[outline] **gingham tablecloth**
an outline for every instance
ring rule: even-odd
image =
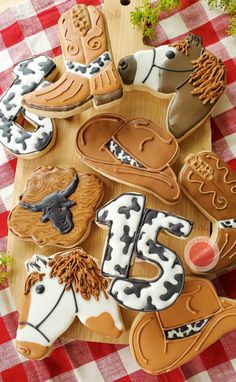
[[[102,344],[90,342],[58,340],[50,357],[40,361],[27,361],[16,352],[14,346],[18,315],[11,297],[9,286],[0,287],[0,382],[34,382],[55,381],[72,382],[76,381],[85,382],[110,382],[114,381],[127,382],[147,382],[151,381],[168,382],[236,382],[236,331],[230,333],[217,342],[200,355],[180,369],[155,377],[143,372],[132,358],[128,347],[109,344]],[[227,78],[228,84],[227,91],[214,111],[214,119],[212,119],[213,149],[236,171],[236,38],[228,36],[226,32],[228,16],[223,14],[220,10],[209,11],[207,5],[195,0],[182,0],[183,7],[180,12],[162,20],[158,29],[158,37],[154,44],[166,43],[184,35],[190,31],[202,35],[206,47],[224,60],[227,68]],[[4,91],[11,83],[13,78],[11,72],[13,65],[29,56],[45,53],[52,57],[61,53],[57,30],[57,20],[61,14],[75,4],[76,0],[25,0],[24,2],[8,9],[0,15],[0,92]],[[11,199],[16,163],[14,157],[6,152],[0,146],[0,250],[6,250],[7,238],[7,218],[11,204]],[[236,271],[232,271],[218,279],[215,283],[220,294],[236,299]],[[100,0],[76,1],[84,3],[98,5]]]

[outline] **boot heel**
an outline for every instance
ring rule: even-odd
[[[113,106],[120,101],[123,96],[123,89],[121,88],[119,89],[118,89],[109,93],[101,95],[94,95],[93,100],[94,103],[94,107],[97,109],[105,108]]]

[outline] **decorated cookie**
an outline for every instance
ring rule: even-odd
[[[236,263],[236,176],[222,159],[212,152],[199,152],[201,153],[188,155],[185,160],[185,164],[180,173],[179,178],[183,191],[187,196],[209,219],[212,223],[213,230],[211,238],[215,245],[216,249],[206,251],[206,247],[200,251],[193,257],[189,256],[189,251],[186,252],[186,260],[194,272],[198,272],[207,271],[213,274],[218,274],[227,269],[233,267]]]
[[[123,325],[118,306],[114,301],[107,293],[108,281],[101,275],[100,270],[92,257],[85,253],[82,248],[74,248],[72,250],[56,254],[48,258],[40,255],[35,255],[29,260],[25,264],[28,276],[25,282],[24,290],[24,294],[20,311],[16,345],[17,351],[27,358],[32,359],[40,359],[48,355],[53,344],[58,337],[65,332],[72,323],[76,317],[89,329],[102,335],[115,338],[119,337],[123,329]]]
[[[33,172],[26,185],[26,189],[19,198],[19,203],[11,212],[9,216],[9,230],[21,239],[34,241],[37,245],[42,246],[52,245],[65,248],[70,248],[84,241],[89,234],[96,209],[100,203],[103,197],[103,184],[98,176],[91,174],[78,174],[74,168],[62,169],[54,167],[39,167]]]
[[[33,57],[19,63],[13,70],[13,72],[16,78],[10,87],[4,94],[0,101],[0,142],[10,152],[24,159],[29,159],[41,156],[48,152],[55,142],[56,134],[56,130],[52,120],[48,118],[42,118],[37,115],[24,110],[21,103],[22,97],[37,88],[41,88],[45,89],[50,83],[44,79],[54,76],[56,71],[55,63],[51,59],[45,55]],[[23,126],[19,124],[18,119],[20,112],[24,117],[35,129],[31,131],[27,131]]]
[[[45,89],[36,91],[24,96],[22,101],[25,108],[30,111],[36,112],[42,116],[49,116],[53,118],[65,118],[77,114],[93,105],[98,109],[105,107],[111,107],[121,99],[123,95],[122,84],[119,74],[114,64],[109,43],[104,15],[99,9],[93,6],[87,6],[84,4],[78,4],[62,15],[59,20],[59,28],[61,44],[65,66],[65,72],[58,81]]]
[[[177,41],[169,45],[163,45],[153,49],[138,51],[133,55],[122,58],[119,63],[118,69],[124,83],[128,91],[134,89],[151,92],[154,95],[162,97],[169,94],[175,93],[169,105],[167,116],[167,124],[168,128],[180,142],[196,129],[210,114],[216,103],[225,90],[226,84],[224,63],[202,47],[202,38],[190,33],[185,40]]]
[[[109,294],[121,305],[129,309],[141,311],[157,311],[166,309],[174,303],[180,295],[184,284],[184,270],[181,261],[176,253],[158,241],[158,235],[161,230],[180,238],[184,238],[188,236],[192,229],[192,223],[184,218],[166,212],[149,209],[144,209],[145,205],[145,199],[144,195],[133,193],[125,193],[113,200],[97,211],[96,222],[99,226],[107,227],[109,231],[105,246],[101,270],[104,275],[114,278],[109,290]],[[137,279],[129,277],[131,265],[134,261],[134,255],[143,261],[147,261],[157,266],[159,270],[158,276],[150,280]]]
[[[204,279],[190,277],[186,278],[184,290],[178,300],[169,308],[164,311],[147,313],[139,313],[132,325],[129,338],[130,347],[137,364],[147,372],[153,374],[159,374],[167,372],[179,367],[196,356],[229,331],[236,329],[236,304],[234,300],[226,299],[218,296],[211,282]]]
[[[143,189],[151,193],[163,201],[170,204],[177,202],[180,196],[180,191],[174,171],[172,169],[171,165],[177,158],[179,151],[178,143],[170,133],[162,129],[151,121],[144,118],[136,118],[129,121],[120,116],[112,114],[100,114],[90,119],[79,129],[76,142],[78,154],[83,162],[92,168],[111,179],[116,181]]]

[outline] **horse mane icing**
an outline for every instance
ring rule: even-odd
[[[44,276],[45,276],[45,273],[33,272],[31,273],[30,273],[26,280],[24,288],[24,295],[27,295],[30,291],[31,287],[38,281],[42,281]]]
[[[208,102],[213,103],[221,96],[224,91],[226,86],[225,79],[225,68],[224,64],[221,59],[216,57],[208,51],[204,50],[201,56],[197,59],[192,61],[194,69],[190,76],[189,82],[195,87],[190,94],[199,95],[199,99],[203,101],[203,104],[207,104]]]
[[[181,51],[184,55],[188,56],[189,55],[190,41],[187,39],[182,40],[176,41],[170,44],[170,46],[175,48],[179,51]]]
[[[65,283],[65,289],[68,291],[73,283],[76,292],[80,292],[81,296],[86,300],[90,299],[91,295],[95,297],[97,301],[101,292],[105,293],[104,294],[105,298],[109,298],[108,297],[105,290],[108,285],[108,281],[101,275],[100,270],[93,258],[84,252],[83,248],[78,248],[72,250],[65,254],[59,254],[55,255],[53,259],[49,261],[48,265],[51,266],[50,277],[58,277],[60,284]]]

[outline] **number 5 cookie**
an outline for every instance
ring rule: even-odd
[[[0,101],[0,142],[10,152],[24,159],[30,159],[42,156],[51,149],[55,141],[56,135],[56,129],[52,120],[48,118],[42,118],[37,115],[27,111],[22,108],[22,97],[37,88],[41,88],[45,89],[50,83],[44,79],[52,79],[56,73],[56,68],[55,64],[50,58],[45,55],[33,57],[19,63],[13,70],[16,79],[3,96]],[[17,121],[20,111],[25,118],[35,129],[31,131],[26,131]]]
[[[227,165],[222,159],[212,152],[199,152],[201,153],[188,155],[185,160],[185,164],[179,174],[179,179],[182,189],[189,199],[200,209],[202,213],[206,215],[212,223],[213,227],[212,237],[216,244],[218,251],[215,252],[216,260],[214,257],[210,260],[208,256],[204,257],[204,253],[199,252],[193,259],[186,257],[188,264],[194,272],[199,272],[204,271],[205,265],[212,274],[218,274],[232,267],[236,264],[236,175]],[[201,266],[197,265],[200,261]]]
[[[171,166],[178,157],[179,149],[178,144],[174,137],[168,132],[162,129],[151,121],[144,118],[135,118],[130,121],[120,116],[113,114],[100,114],[90,119],[79,129],[76,141],[77,151],[82,161],[92,168],[111,179],[119,182],[137,187],[151,193],[166,203],[173,204],[177,202],[180,196],[180,189],[174,172]]]
[[[167,126],[171,133],[180,141],[182,140],[195,130],[210,114],[216,103],[225,90],[226,84],[224,63],[203,47],[201,37],[197,36],[193,34],[189,34],[187,38],[183,40],[177,41],[169,45],[163,45],[150,50],[139,51],[132,55],[121,59],[119,63],[118,69],[122,79],[128,91],[134,89],[151,92],[153,95],[162,97],[166,95],[175,93],[169,105],[167,115]]]

